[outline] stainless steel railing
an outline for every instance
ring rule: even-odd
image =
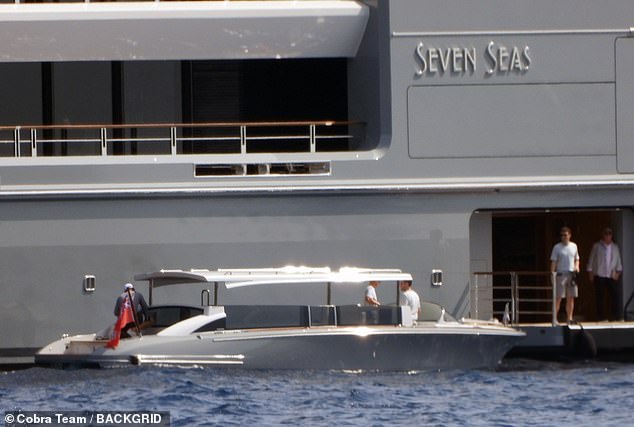
[[[352,151],[360,147],[363,141],[364,123],[347,121],[290,121],[286,122],[237,122],[182,124],[73,125],[37,126],[0,126],[0,157],[57,157],[78,156],[167,155],[172,156],[198,154],[302,153],[342,151]]]
[[[518,324],[527,320],[534,322],[549,322],[554,326],[557,322],[554,300],[555,290],[551,272],[539,271],[497,271],[495,272],[474,272],[471,289],[472,316],[476,318],[496,316],[500,317],[504,315],[504,307],[508,302],[510,309],[510,320],[512,324]]]

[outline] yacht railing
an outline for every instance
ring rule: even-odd
[[[497,271],[495,272],[474,272],[471,289],[472,307],[472,316],[477,319],[484,317],[498,317],[501,321],[505,314],[505,308],[508,303],[509,309],[508,313],[510,322],[515,325],[528,319],[532,322],[549,322],[554,326],[558,323],[555,311],[555,288],[551,272],[539,271]]]
[[[632,313],[629,308],[630,304],[634,301],[634,291],[633,291],[623,308],[623,319],[626,321],[630,320],[631,316],[629,315]]]
[[[353,151],[361,146],[364,124],[360,122],[342,121],[290,121],[286,122],[237,122],[181,124],[66,125],[0,126],[0,157],[29,158],[38,157],[107,156],[164,155],[171,156],[199,154],[237,154],[241,155],[260,153],[309,153],[343,151]]]

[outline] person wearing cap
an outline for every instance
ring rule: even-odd
[[[420,312],[420,300],[419,296],[412,288],[412,280],[402,280],[399,285],[401,293],[400,304],[409,306],[413,321],[416,322],[418,319]]]
[[[603,229],[601,239],[593,245],[589,258],[587,267],[587,271],[595,287],[595,300],[597,311],[598,320],[617,320],[621,319],[620,311],[620,298],[619,279],[622,272],[622,262],[619,248],[613,241],[613,233],[611,229],[607,227]],[[605,304],[605,299],[609,299],[609,305],[610,309],[606,317]]]
[[[136,292],[133,285],[130,283],[126,283],[124,287],[124,291],[117,299],[114,310],[114,314],[117,318],[120,313],[120,308],[125,301],[128,296],[128,291],[130,295],[132,300],[132,306],[136,314],[136,318],[140,325],[144,320],[149,320],[149,315],[148,306],[143,295],[139,292]]]

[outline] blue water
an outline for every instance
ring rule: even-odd
[[[416,426],[626,426],[634,424],[634,364],[598,362],[559,363],[510,360],[495,371],[464,371],[375,373],[293,371],[289,372],[226,370],[195,368],[140,368],[61,370],[38,368],[0,373],[0,415],[9,410],[101,411],[128,410],[170,411],[172,426],[243,425],[322,425],[376,426],[391,425]]]

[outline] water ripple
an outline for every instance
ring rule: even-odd
[[[328,426],[334,424],[345,426],[419,425],[442,426],[532,426],[553,425],[553,419],[560,426],[607,426],[628,425],[631,421],[629,405],[623,403],[634,401],[634,365],[601,363],[560,364],[517,360],[508,362],[497,371],[442,371],[382,373],[378,372],[304,371],[275,372],[209,369],[145,368],[61,371],[37,368],[0,374],[0,411],[15,410],[152,410],[170,411],[172,426],[243,425],[295,425]]]

